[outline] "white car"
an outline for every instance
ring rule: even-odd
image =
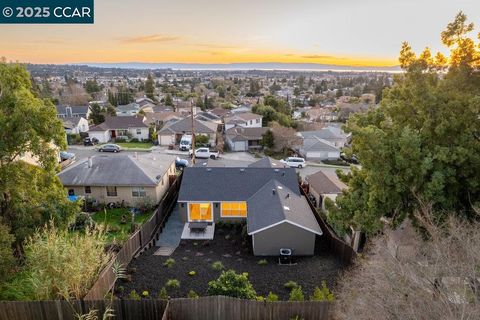
[[[304,159],[300,157],[289,157],[287,158],[279,161],[293,168],[302,168],[306,167],[306,164],[305,159]]]
[[[205,148],[203,147],[195,150],[195,157],[199,159],[216,159],[219,157],[219,153],[218,151],[214,152],[209,150],[209,148]],[[193,154],[193,150],[190,150],[189,153],[191,157]]]

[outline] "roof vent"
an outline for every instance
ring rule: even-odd
[[[290,211],[290,208],[287,206],[282,207],[285,209],[283,210]]]
[[[241,172],[245,172],[245,169],[243,168],[240,169]]]
[[[290,196],[290,195],[288,192],[287,195],[285,197],[287,200]]]
[[[285,176],[285,172],[282,172],[282,176]]]
[[[282,186],[278,186],[278,189],[281,190],[284,188]]]
[[[272,189],[272,194],[275,195],[276,194],[276,190],[274,189]]]

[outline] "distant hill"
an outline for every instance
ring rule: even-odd
[[[382,67],[364,67],[348,66],[332,65],[309,63],[280,63],[276,62],[260,63],[239,63],[217,64],[183,63],[154,63],[132,62],[126,62],[124,63],[82,63],[76,65],[86,65],[94,67],[109,68],[142,69],[162,69],[185,70],[265,70],[318,71],[370,71],[393,72],[397,72],[401,71],[400,66]]]

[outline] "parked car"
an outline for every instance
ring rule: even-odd
[[[290,157],[281,160],[279,161],[293,168],[302,168],[306,167],[306,163],[304,158],[298,157]]]
[[[75,160],[76,159],[76,155],[73,153],[72,153],[65,151],[61,151],[60,153],[60,157],[61,161],[71,160]]]
[[[202,147],[195,150],[195,157],[201,159],[206,159],[210,158],[211,159],[217,159],[219,156],[219,152],[217,151],[211,151],[209,150],[211,149]],[[189,153],[192,158],[193,155],[193,150],[189,150],[191,151]]]
[[[175,165],[177,169],[183,170],[184,168],[188,166],[189,163],[188,160],[179,158],[178,156],[175,161]]]
[[[99,143],[98,139],[93,137],[94,138],[87,137],[85,138],[84,138],[83,142],[84,146],[93,146]]]
[[[99,148],[99,152],[112,152],[116,153],[122,151],[122,149],[119,145],[113,144],[106,144],[104,145],[103,145]]]

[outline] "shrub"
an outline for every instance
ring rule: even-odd
[[[256,301],[263,302],[265,301],[265,298],[262,296],[257,296],[256,299]]]
[[[75,215],[75,221],[70,225],[70,229],[73,230],[83,230],[88,227],[89,228],[95,227],[95,223],[89,214],[84,212],[81,212]]]
[[[319,287],[315,287],[313,294],[310,296],[310,300],[313,301],[332,301],[334,300],[334,296],[333,294],[326,285],[325,281],[322,281],[322,288],[320,289]]]
[[[284,285],[284,287],[290,290],[294,289],[294,288],[298,287],[298,284],[294,281],[291,280],[287,282]]]
[[[175,289],[180,287],[180,281],[176,279],[169,279],[168,281],[167,279],[166,286],[169,288]]]
[[[142,297],[147,298],[149,297],[149,292],[145,290],[145,291],[142,292]]]
[[[301,286],[299,286],[294,288],[290,291],[289,301],[303,301],[305,300],[303,292]]]
[[[261,266],[266,265],[268,264],[268,261],[265,259],[262,259],[257,262],[258,265],[263,265]]]
[[[104,248],[106,241],[105,234],[95,230],[72,234],[65,230],[59,230],[52,223],[43,229],[38,231],[25,243],[25,268],[28,272],[30,281],[35,289],[35,298],[39,300],[57,299],[61,297],[65,299],[73,298],[80,299],[86,294],[97,277],[99,270],[111,259],[111,254],[105,252]]]
[[[140,300],[141,298],[135,290],[132,290],[129,295],[129,299],[134,300]]]
[[[279,299],[278,295],[274,294],[271,292],[270,291],[266,298],[266,301],[270,302],[274,302],[279,301]]]
[[[168,299],[169,297],[167,291],[165,287],[162,287],[158,294],[158,298],[163,299]]]
[[[255,299],[256,293],[252,285],[248,279],[248,273],[236,274],[234,270],[229,270],[227,271],[222,271],[222,273],[217,280],[213,280],[208,283],[208,287],[207,292],[208,295],[221,295],[233,297],[251,299]]]
[[[217,261],[212,264],[212,269],[218,271],[220,271],[224,269],[224,265],[219,261]]]
[[[196,271],[189,271],[188,274],[190,276],[195,276],[196,275]]]
[[[9,278],[12,273],[15,264],[15,260],[12,249],[12,244],[15,240],[14,236],[10,232],[10,228],[6,225],[1,223],[0,219],[0,283]]]
[[[189,290],[188,294],[187,295],[188,298],[197,298],[200,296],[193,290]]]
[[[173,258],[169,258],[163,263],[163,267],[164,266],[168,268],[170,268],[175,264],[175,260]]]

